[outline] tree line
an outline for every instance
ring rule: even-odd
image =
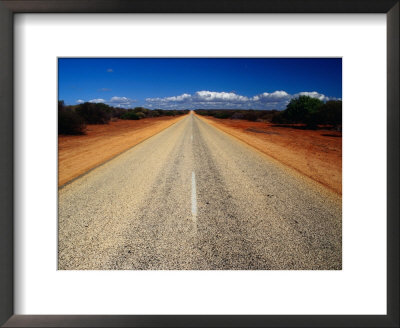
[[[62,100],[58,102],[58,134],[65,134],[74,135],[85,134],[87,124],[107,124],[111,121],[115,121],[119,119],[128,120],[138,120],[151,117],[176,116],[186,114],[190,111],[188,110],[173,110],[149,109],[142,107],[136,107],[132,109],[128,109],[113,107],[103,103],[94,103],[86,102],[78,105],[68,106]]]
[[[266,121],[278,124],[302,124],[305,128],[316,129],[320,125],[326,126],[336,129],[341,129],[342,121],[342,100],[332,100],[325,102],[318,99],[307,96],[301,96],[291,99],[285,110],[254,110],[216,109],[204,110],[198,108],[195,112],[200,115],[209,116],[222,119],[242,119],[252,121]]]
[[[223,119],[242,119],[252,121],[266,121],[277,124],[302,124],[305,128],[316,129],[320,125],[328,126],[335,129],[341,129],[342,121],[342,100],[333,100],[325,102],[318,99],[307,96],[300,96],[291,100],[284,110],[256,110],[250,109],[246,110],[226,109],[199,109],[195,110],[197,114]],[[190,110],[173,110],[149,109],[142,107],[136,107],[132,109],[128,109],[113,107],[103,103],[94,103],[86,102],[78,105],[68,106],[62,100],[58,102],[58,134],[70,134],[74,135],[85,134],[87,124],[107,124],[111,121],[120,119],[129,120],[138,120],[151,117],[172,116],[187,114]]]

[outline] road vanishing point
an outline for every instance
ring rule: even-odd
[[[194,114],[190,114],[173,125],[70,183],[59,189],[58,228],[58,268],[62,270],[312,270],[340,270],[342,266],[342,210],[340,197],[229,135],[210,125]]]

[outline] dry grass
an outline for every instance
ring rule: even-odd
[[[262,152],[329,188],[339,195],[342,195],[342,136],[341,132],[326,130],[303,130],[292,127],[280,127],[272,124],[259,122],[253,122],[242,120],[220,119],[197,116],[210,124],[234,136]]]
[[[61,186],[79,176],[130,148],[170,126],[185,116],[175,117],[148,118],[137,121],[125,120],[121,120],[104,125],[87,125],[87,135],[75,136],[58,136],[58,186]]]

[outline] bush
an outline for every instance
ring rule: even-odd
[[[141,112],[145,114],[146,117],[149,111],[149,109],[142,107],[136,107],[132,110],[136,113],[137,113]]]
[[[342,123],[342,101],[337,100],[333,101],[328,101],[325,103],[317,99],[306,96],[301,96],[298,98],[292,99],[285,110],[281,112],[275,112],[271,121],[274,123],[284,124],[291,123],[305,123],[309,129],[316,129],[319,124],[332,125],[336,128],[340,127]]]
[[[163,115],[168,116],[175,116],[175,112],[172,110],[167,110],[162,112],[165,114]]]
[[[321,100],[307,96],[299,96],[298,98],[294,98],[290,101],[282,115],[283,115],[286,120],[291,123],[303,123],[312,124],[315,120],[315,115],[319,110],[323,104]]]
[[[329,124],[335,126],[333,127],[337,127],[342,124],[342,101],[337,100],[333,100],[331,101],[327,101],[321,108],[319,114],[319,120],[321,124]]]
[[[276,110],[270,110],[268,111],[263,111],[263,112],[260,117],[260,119],[266,121],[271,122],[275,116],[280,112]]]
[[[139,120],[140,118],[137,112],[136,114],[134,111],[130,110],[131,111],[127,111],[126,113],[121,116],[121,119],[128,120]]]
[[[82,117],[74,111],[70,109],[65,108],[63,101],[60,101],[58,107],[58,134],[76,135],[80,135],[85,134],[86,129],[86,125]]]
[[[244,114],[240,112],[236,112],[230,117],[233,119],[242,119],[244,118]]]
[[[244,115],[244,119],[248,120],[249,121],[256,121],[258,118],[257,112],[256,114],[254,110],[248,110]]]
[[[157,116],[156,112],[157,114],[158,112],[158,116],[164,116],[164,111],[161,109],[154,109],[151,111],[153,114],[153,115]]]
[[[76,111],[80,115],[81,115],[87,124],[107,124],[110,120],[112,116],[112,109],[108,105],[101,103],[94,103],[86,102],[77,106]]]
[[[226,119],[230,118],[232,114],[230,112],[224,111],[219,111],[221,112],[217,112],[214,116],[216,118],[222,119]]]
[[[146,118],[146,114],[142,112],[138,111],[140,112],[136,112],[136,115],[140,118],[138,119]]]
[[[155,110],[150,110],[148,116],[149,117],[157,117],[161,116],[159,111]]]
[[[204,110],[197,110],[199,109],[195,110],[195,113],[199,115],[204,116],[210,115],[210,111]]]
[[[127,110],[122,108],[111,108],[111,114],[112,118],[121,118],[121,116],[125,113],[126,113]]]
[[[271,119],[271,122],[277,124],[283,124],[288,123],[285,117],[284,112],[285,111],[279,111],[275,113],[274,114]]]

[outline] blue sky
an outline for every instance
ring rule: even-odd
[[[342,62],[341,58],[195,58],[60,58],[58,64],[59,100],[64,100],[66,104],[71,105],[87,101],[96,102],[103,102],[116,107],[132,108],[138,106],[144,106],[148,108],[179,109],[213,108],[266,109],[284,109],[291,98],[304,94],[324,100],[342,99]]]

